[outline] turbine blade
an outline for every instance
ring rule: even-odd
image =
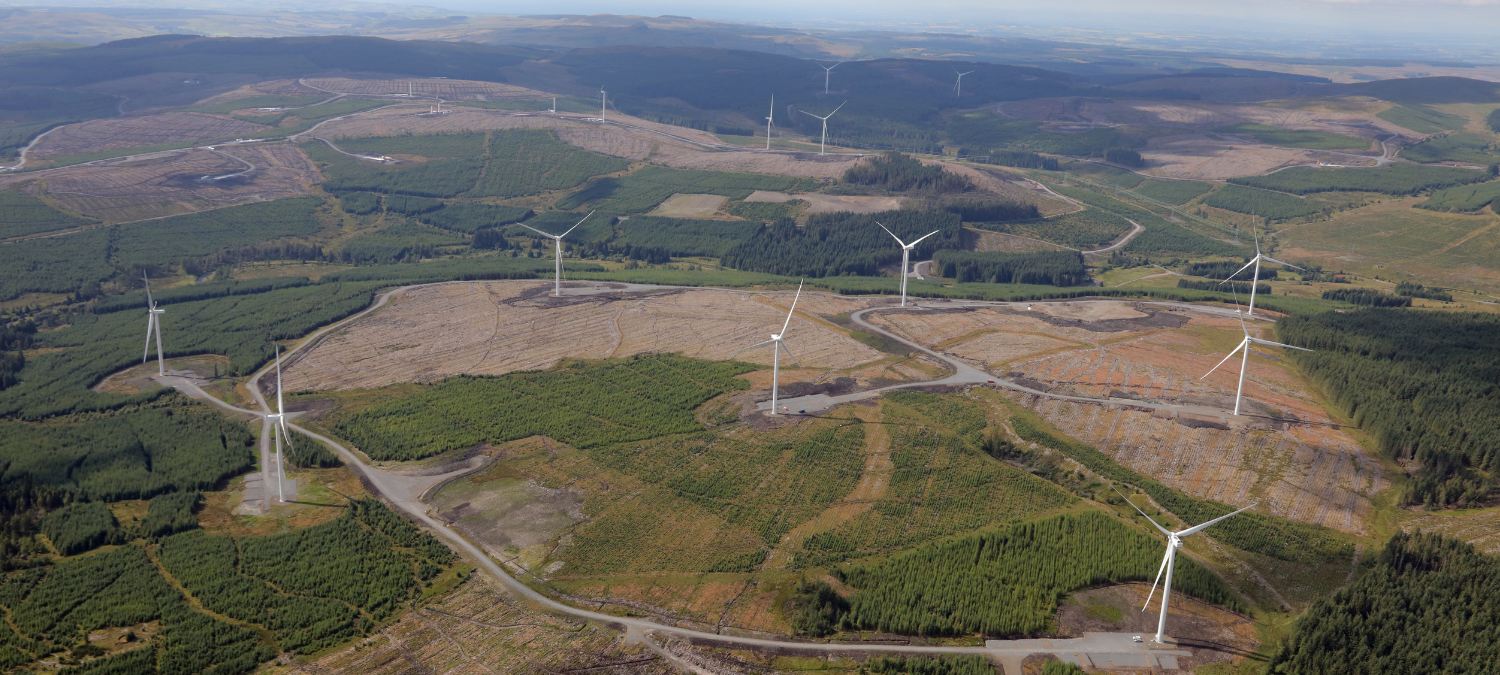
[[[776,342],[780,347],[797,364],[798,368],[803,368],[799,358],[795,356],[785,344],[784,340]]]
[[[887,228],[877,221],[876,224],[879,226],[895,239],[902,248],[906,248],[906,244],[898,237]]]
[[[1242,341],[1240,345],[1226,355],[1226,357],[1222,360],[1202,377],[1200,377],[1200,381],[1205,379],[1231,358],[1243,348],[1245,348],[1245,342]]]
[[[1170,536],[1172,533],[1153,520],[1148,516],[1127,497],[1111,484],[1111,488],[1124,499],[1129,504],[1163,533]]]
[[[816,115],[812,113],[802,110],[799,109],[798,112],[803,112],[801,113],[807,114],[816,118],[823,119],[827,120],[825,119],[827,118],[820,118]]]
[[[1275,346],[1309,352],[1313,352],[1314,350],[1261,339],[1251,337],[1250,341],[1259,344],[1271,346]]]
[[[794,301],[792,304],[782,330],[778,335],[784,336],[795,309],[797,302],[800,298],[800,291],[802,290],[803,282],[799,280],[799,287],[797,293],[794,297]]]
[[[1241,272],[1242,272],[1249,268],[1256,262],[1254,258],[1251,261],[1231,275],[1224,280],[1223,280],[1217,285],[1221,285],[1230,281]]]
[[[937,233],[941,230],[937,230],[930,233],[912,242],[909,246],[914,247],[923,240]]]
[[[283,411],[282,388],[279,355],[279,345],[276,349],[276,365],[277,387],[277,413],[282,415]]]
[[[571,228],[561,235],[557,237],[559,240],[565,237],[580,225],[592,215],[595,211],[591,210],[588,214]]]
[[[830,117],[834,114],[845,105],[847,104],[847,101],[843,102],[845,103],[840,103],[842,104],[833,111],[834,112],[829,113],[828,117]]]
[[[1261,256],[1263,260],[1275,263],[1288,267],[1299,270],[1305,271],[1304,268],[1299,267],[1286,262],[1282,261],[1266,256]]]
[[[143,280],[145,284],[145,290],[148,300],[148,305],[150,308],[154,308],[155,304],[152,298],[151,292],[149,286],[149,279],[143,271]]]
[[[1164,555],[1162,562],[1155,580],[1141,611],[1145,612],[1149,606],[1149,603],[1154,594],[1155,589],[1159,583],[1168,563],[1170,553]],[[1169,546],[1171,545],[1169,540]]]
[[[1254,237],[1255,244],[1257,253],[1257,256],[1260,256],[1260,249],[1258,241],[1258,229],[1255,217],[1252,217],[1252,233]]]
[[[558,239],[559,237],[554,236],[541,231],[529,226],[522,223],[514,223],[531,230],[548,238]]]
[[[1243,508],[1226,515],[1219,517],[1207,522],[1182,531],[1177,533],[1177,537],[1182,537],[1197,533],[1219,522],[1250,509],[1257,505],[1254,503],[1249,506]]]
[[[155,313],[148,313],[148,324],[146,334],[146,340],[143,352],[143,358],[142,362],[144,363],[148,360],[152,334],[155,321]]]
[[[278,421],[280,428],[281,434],[285,439],[289,452],[294,453],[296,452],[295,448],[293,444],[292,436],[288,428],[288,424],[283,415]]]
[[[731,358],[741,353],[770,344],[777,342],[774,340],[769,340],[767,341],[750,346],[737,351],[725,358]]]

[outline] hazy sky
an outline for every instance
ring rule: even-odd
[[[910,21],[967,25],[977,28],[999,24],[1063,24],[1112,32],[1175,31],[1285,34],[1288,38],[1307,39],[1323,34],[1340,39],[1360,38],[1377,40],[1388,35],[1419,37],[1440,49],[1444,35],[1492,38],[1500,27],[1500,0],[1166,0],[1066,0],[1062,1],[1030,0],[732,0],[510,0],[429,0],[430,4],[469,11],[512,14],[547,13],[681,14],[703,19],[758,20],[777,23],[817,21],[844,22]]]

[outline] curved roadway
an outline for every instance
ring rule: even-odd
[[[1074,639],[990,640],[982,647],[894,645],[876,645],[857,643],[825,643],[721,634],[661,624],[645,619],[609,615],[560,603],[515,578],[481,549],[441,521],[430,516],[422,497],[440,485],[480,467],[471,466],[434,476],[405,475],[372,467],[358,454],[337,441],[293,424],[288,426],[329,446],[374,488],[375,492],[452,544],[501,584],[549,611],[620,627],[626,630],[670,634],[700,642],[829,654],[863,652],[985,655],[1003,664],[1007,675],[1020,675],[1021,660],[1034,653],[1052,653],[1077,663],[1092,658],[1093,663],[1112,655],[1133,655],[1152,664],[1171,662],[1176,656],[1188,656],[1190,652],[1134,642],[1131,635],[1122,633],[1089,633]],[[934,382],[908,383],[840,397],[824,397],[835,404],[897,389],[948,384],[994,383],[1018,391],[1065,400],[1110,403],[1156,409],[1186,407],[1130,400],[1065,396],[1039,391],[992,375],[959,360],[910,341],[864,319],[875,311],[929,311],[934,308],[990,306],[1021,306],[1027,303],[974,302],[944,303],[902,308],[896,305],[868,308],[851,314],[851,320],[867,330],[874,331],[949,364],[956,371],[950,377]],[[259,388],[259,379],[271,371],[269,366],[252,375],[246,383],[260,410],[241,409],[205,393],[190,377],[166,376],[158,381],[233,413],[264,418],[272,411]],[[288,358],[319,343],[323,337],[380,309],[397,293],[431,283],[389,289],[364,311],[315,331],[286,353]],[[1232,310],[1177,303],[1147,303],[1152,305],[1190,307],[1203,312],[1232,314]],[[262,436],[262,464],[268,464],[269,421],[265,421]],[[651,286],[655,288],[694,288],[698,287]]]

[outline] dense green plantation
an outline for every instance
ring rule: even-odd
[[[907,155],[893,151],[881,154],[866,162],[857,163],[846,171],[843,177],[844,182],[862,185],[876,186],[896,191],[912,191],[922,193],[939,193],[962,192],[974,189],[970,179],[947,171],[940,166],[927,165]]]
[[[1376,289],[1360,288],[1338,288],[1324,291],[1321,295],[1322,299],[1368,307],[1410,307],[1412,302],[1411,298],[1394,295]]]
[[[418,260],[435,256],[441,247],[466,246],[470,240],[425,225],[410,223],[402,223],[356,237],[347,242],[337,256],[343,262],[357,264],[384,263]]]
[[[1073,156],[1102,156],[1108,149],[1140,147],[1153,135],[1153,131],[1132,127],[1098,128],[1075,133],[1058,133],[1041,130],[1042,121],[1005,118],[987,110],[957,113],[949,117],[944,128],[949,138],[964,147],[970,155],[995,155],[997,150],[1010,149]]]
[[[1492,151],[1490,141],[1482,137],[1470,133],[1456,132],[1430,138],[1401,150],[1400,157],[1418,162],[1434,162],[1449,161],[1488,164],[1500,161],[1500,155]]]
[[[1349,559],[1353,546],[1329,529],[1286,520],[1250,511],[1214,526],[1214,539],[1242,550],[1263,554],[1283,561],[1318,562]],[[1235,507],[1215,501],[1196,498],[1162,484],[1115,462],[1107,455],[1088,445],[1045,429],[1043,423],[1028,416],[1012,417],[1011,426],[1020,438],[1057,450],[1104,478],[1134,486],[1147,494],[1158,504],[1186,522],[1194,524],[1205,522],[1234,511]]]
[[[89,663],[73,672],[107,674],[236,675],[250,671],[276,654],[272,647],[261,644],[257,632],[191,609],[184,596],[167,582],[142,548],[132,545],[8,577],[0,587],[0,606],[6,608],[19,634],[12,637],[5,654],[13,665],[21,665],[77,644],[81,637],[100,628],[129,626],[150,621],[161,621],[161,637],[125,652]]]
[[[556,139],[552,132],[544,130],[532,130],[491,134],[486,153],[494,159],[487,163],[484,176],[468,196],[479,197],[512,197],[530,194],[543,190],[559,190],[575,187],[591,177],[625,170],[631,164],[626,160],[582,150]]]
[[[1500,180],[1476,185],[1468,185],[1444,189],[1435,192],[1422,202],[1414,205],[1418,208],[1440,211],[1459,212],[1476,212],[1493,203],[1495,199],[1500,198]]]
[[[0,637],[0,662],[9,667],[26,664],[73,646],[78,657],[77,644],[91,631],[161,620],[162,633],[125,652],[87,662],[66,672],[193,675],[199,673],[234,675],[250,672],[280,651],[310,653],[368,633],[381,621],[419,595],[424,585],[456,560],[446,547],[376,500],[356,499],[339,518],[299,531],[274,536],[229,538],[192,531],[167,537],[155,551],[161,568],[141,546],[133,545],[38,567],[0,579],[0,604],[12,620]],[[165,523],[153,517],[164,498],[175,507],[189,506],[199,497],[195,492],[155,498],[143,527]],[[163,573],[206,609],[249,626],[239,626],[195,610]],[[275,641],[262,640],[258,625]],[[76,506],[52,512],[68,513]]]
[[[878,675],[994,675],[995,671],[994,665],[984,657],[975,655],[941,658],[930,658],[922,656],[880,656],[868,659],[865,664],[865,668]],[[1051,671],[1044,671],[1041,675],[1055,675]],[[1056,675],[1070,675],[1065,672]]]
[[[1134,187],[1133,191],[1143,196],[1163,202],[1176,205],[1182,205],[1202,195],[1212,189],[1213,185],[1207,182],[1191,181],[1146,180]]]
[[[1448,114],[1426,105],[1397,105],[1376,114],[1377,117],[1422,134],[1430,134],[1461,130],[1467,125],[1468,119],[1463,116]]]
[[[818,187],[813,180],[765,174],[737,173],[684,169],[674,169],[653,165],[647,165],[631,173],[618,177],[608,177],[594,180],[582,189],[558,200],[554,206],[567,210],[598,209],[607,213],[632,214],[649,211],[674,194],[714,194],[741,200],[758,190],[775,191],[807,191]]]
[[[972,162],[995,165],[1056,171],[1060,169],[1060,165],[1057,159],[1042,156],[1034,152],[1024,151],[1015,151],[993,150],[986,154],[971,154],[967,156],[967,160]]]
[[[1382,451],[1392,458],[1412,461],[1422,468],[1407,485],[1401,501],[1406,504],[1467,507],[1482,504],[1496,489],[1495,472],[1500,471],[1500,392],[1493,383],[1500,381],[1500,342],[1495,339],[1500,322],[1494,315],[1374,309],[1360,311],[1289,316],[1278,321],[1277,332],[1286,342],[1318,351],[1296,354],[1296,362],[1344,412],[1372,436]]]
[[[934,255],[934,262],[944,278],[953,279],[960,283],[979,282],[1006,284],[1010,283],[1064,286],[1090,284],[1091,280],[1080,253],[1069,251],[1022,253],[985,252],[941,250]]]
[[[117,269],[108,260],[116,228],[96,228],[64,237],[26,240],[0,246],[0,300],[12,300],[27,292],[68,293],[92,283],[96,283],[115,274]]]
[[[95,219],[78,217],[64,213],[52,207],[41,199],[24,193],[19,189],[0,191],[0,239],[85,226],[98,223]]]
[[[1089,249],[1105,246],[1132,230],[1132,226],[1125,218],[1109,212],[1096,209],[1088,209],[1049,218],[1005,223],[980,223],[973,226],[983,229],[1029,237],[1074,248]]]
[[[1322,205],[1288,194],[1230,184],[1210,193],[1201,200],[1202,204],[1235,212],[1259,216],[1273,222],[1312,215],[1322,212]]]
[[[1262,281],[1277,279],[1281,268],[1268,263],[1260,267],[1258,274],[1253,267],[1245,267],[1249,260],[1241,260],[1240,262],[1228,261],[1190,263],[1180,268],[1181,273],[1190,276],[1197,276],[1220,280],[1233,279],[1241,281],[1248,281],[1257,276]]]
[[[695,256],[720,257],[733,247],[751,237],[762,229],[762,223],[738,221],[681,219],[649,216],[633,216],[617,225],[620,235],[611,243],[611,247],[633,246],[659,250],[670,256]],[[626,250],[627,257],[641,258]]]
[[[594,363],[577,362],[545,372],[515,373],[497,377],[454,377],[407,397],[350,414],[333,414],[332,427],[370,456],[379,459],[418,459],[484,441],[498,443],[541,434],[581,448],[698,430],[702,428],[691,412],[696,406],[718,394],[748,386],[732,377],[754,368],[737,362],[715,363],[664,355]]]
[[[1059,602],[1066,593],[1098,584],[1150,580],[1160,563],[1166,543],[1127,527],[1114,517],[1095,510],[1024,523],[896,555],[877,565],[835,569],[832,574],[856,590],[843,623],[851,628],[920,635],[1034,635],[1048,630]],[[1173,582],[1174,590],[1243,612],[1243,602],[1224,582],[1187,556],[1180,556]]]
[[[334,192],[363,191],[432,198],[473,197],[513,197],[572,188],[595,176],[621,171],[629,167],[629,161],[580,149],[560,141],[548,130],[516,130],[481,133],[341,139],[340,146],[352,151],[399,155],[417,155],[431,160],[415,165],[376,165],[339,154],[317,142],[302,145],[311,157],[326,165],[327,180],[323,187]]]
[[[467,233],[472,233],[482,228],[500,227],[525,220],[533,216],[532,209],[509,206],[472,203],[446,205],[429,199],[437,205],[429,208],[408,203],[402,206],[409,210],[397,211],[412,214],[420,221],[443,229]],[[387,210],[397,210],[391,203],[403,197],[394,195],[386,198]],[[412,211],[421,207],[422,211]],[[420,198],[405,198],[411,200]]]
[[[366,308],[381,282],[343,283],[325,277],[322,284],[289,287],[251,295],[232,295],[163,306],[163,343],[169,357],[208,353],[229,355],[231,374],[247,374],[273,357],[271,341],[297,337]],[[18,384],[0,391],[0,416],[36,419],[77,412],[108,410],[154,398],[161,392],[133,395],[93,393],[87,389],[123,367],[140,363],[141,337],[140,317],[130,311],[101,314],[74,314],[68,329],[38,334],[37,346],[57,350],[28,357]],[[386,278],[407,270],[368,271],[365,277]],[[455,278],[456,267],[430,270],[445,279]]]
[[[1049,187],[1060,193],[1083,202],[1091,207],[1133,220],[1144,227],[1145,231],[1135,236],[1124,249],[1128,252],[1154,256],[1235,256],[1244,254],[1244,247],[1205,235],[1165,219],[1146,209],[1094,191],[1049,183]]]
[[[1393,164],[1385,167],[1333,169],[1308,167],[1293,167],[1262,176],[1229,179],[1230,183],[1301,195],[1319,192],[1351,191],[1358,192],[1377,192],[1394,195],[1412,195],[1430,189],[1436,189],[1485,181],[1492,179],[1484,171],[1454,167]]]
[[[238,473],[253,464],[252,437],[244,426],[178,399],[147,408],[62,423],[0,422],[0,462],[4,462],[3,486],[46,485],[72,493],[80,500],[105,501],[147,498],[164,492],[212,489],[221,480]]]
[[[1278,146],[1322,150],[1367,150],[1371,144],[1370,140],[1333,133],[1316,131],[1291,130],[1254,123],[1244,123],[1215,129],[1218,132],[1245,135],[1265,144]]]
[[[112,247],[114,264],[125,269],[171,265],[188,259],[212,254],[227,248],[246,246],[283,237],[304,237],[315,233],[322,228],[315,215],[323,202],[311,196],[255,203],[172,217],[160,220],[119,226]]]
[[[1500,592],[1500,561],[1475,551],[1469,544],[1437,535],[1396,533],[1371,566],[1346,587],[1312,606],[1296,623],[1292,633],[1271,660],[1267,672],[1277,675],[1361,675],[1367,673],[1440,673],[1456,675],[1475,675],[1500,671],[1500,620],[1493,600]]]
[[[107,505],[101,502],[86,502],[71,504],[47,513],[38,523],[40,530],[62,555],[73,555],[105,545],[122,543],[124,535]]]
[[[869,214],[855,214],[847,212],[812,214],[804,227],[798,227],[792,220],[781,220],[768,225],[725,253],[722,259],[723,265],[744,270],[793,276],[822,277],[846,275],[874,276],[881,266],[899,262],[902,250],[881,225],[908,243],[936,230],[935,234],[913,248],[911,258],[920,260],[940,249],[956,249],[962,247],[962,230],[960,217],[954,213],[910,211],[903,210]]]

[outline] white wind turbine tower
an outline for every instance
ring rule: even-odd
[[[148,322],[145,347],[143,354],[143,365],[148,360],[152,336],[154,330],[158,357],[158,376],[164,376],[164,366],[159,315],[164,314],[166,310],[158,309],[151,295],[148,278],[143,272],[143,279],[145,283],[145,289],[148,299]]]
[[[277,413],[266,415],[266,418],[272,422],[276,445],[278,494],[279,501],[286,503],[284,491],[285,481],[285,464],[282,449],[282,441],[285,440],[287,447],[292,449],[292,441],[287,427],[286,416],[284,412],[279,359],[279,345],[276,352]]]
[[[820,155],[823,155],[826,143],[827,120],[847,103],[847,100],[837,108],[826,116],[819,116],[806,111],[800,111],[809,115],[822,120],[822,136],[820,142]]]
[[[556,245],[555,282],[554,296],[561,297],[560,283],[561,277],[561,260],[562,254],[561,247],[562,239],[591,216],[594,211],[590,211],[587,215],[572,227],[561,235],[551,235],[524,224],[522,226],[546,237],[554,240]]]
[[[829,88],[829,79],[831,75],[831,70],[844,62],[840,61],[832,66],[819,66],[825,69],[825,96],[828,92]]]
[[[601,124],[605,122],[606,118],[606,92],[601,87],[601,115],[600,120]]]
[[[1251,287],[1251,294],[1249,308],[1247,315],[1252,316],[1255,302],[1260,264],[1262,260],[1303,271],[1304,269],[1262,254],[1258,242],[1258,234],[1256,226],[1252,222],[1252,232],[1255,237],[1256,255],[1251,261],[1219,284],[1227,283],[1247,268],[1254,266],[1254,272]]]
[[[1161,579],[1164,570],[1166,578],[1163,588],[1163,596],[1157,632],[1153,641],[1159,644],[1164,644],[1164,634],[1174,568],[1176,551],[1182,547],[1182,538],[1199,532],[1217,523],[1254,507],[1254,504],[1199,525],[1176,532],[1169,531],[1153,520],[1126,498],[1126,501],[1168,538],[1167,549],[1156,579],[1142,611],[1146,611],[1157,584]],[[1116,489],[1117,495],[1125,496]]]
[[[970,74],[976,71],[959,72],[955,70],[957,74],[957,80],[955,85],[956,93],[956,97],[961,97],[961,78],[965,75]]]
[[[767,119],[767,131],[766,150],[770,149],[774,112],[774,94],[772,95],[770,109]]]
[[[1226,362],[1237,352],[1243,351],[1242,362],[1236,394],[1235,405],[1233,414],[1239,415],[1245,375],[1252,344],[1257,344],[1287,348],[1310,352],[1315,350],[1298,347],[1252,337],[1245,326],[1243,316],[1239,316],[1243,335],[1243,341],[1212,369],[1199,380],[1205,379]],[[1236,314],[1240,314],[1236,299]]]
[[[779,354],[783,349],[791,358],[796,358],[785,345],[783,339],[786,333],[802,289],[803,282],[799,281],[799,287],[781,331],[772,335],[770,340],[740,350],[730,355],[731,358],[745,351],[769,345],[773,345],[773,383],[771,393],[771,399],[770,414],[775,415],[777,411],[779,376]]]
[[[877,221],[878,225],[895,239],[902,249],[901,284],[901,306],[905,307],[909,255],[910,251],[921,241],[939,232],[940,231],[934,231],[915,240],[909,244],[904,243],[901,239]]]

